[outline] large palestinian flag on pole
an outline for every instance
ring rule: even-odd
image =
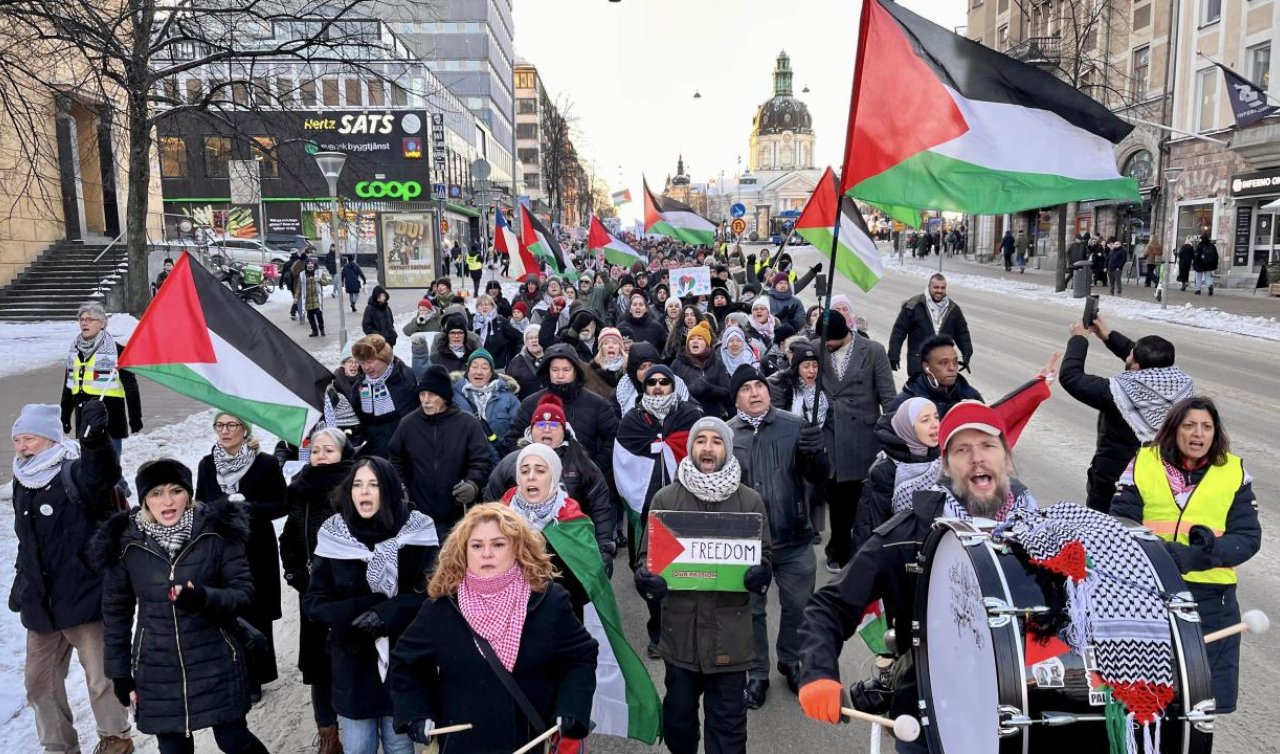
[[[548,267],[558,275],[565,276],[576,283],[577,271],[560,246],[554,235],[546,229],[528,208],[523,208],[521,215],[523,219],[521,241],[521,249],[535,257],[547,259]]]
[[[1113,149],[1133,128],[1097,102],[1048,73],[941,28],[889,0],[864,0],[841,184],[841,192],[872,203],[980,214],[1001,214],[1077,200],[1110,198],[1140,202],[1136,181],[1119,176]]]
[[[118,365],[180,393],[252,423],[298,446],[312,426],[321,418],[325,388],[332,379],[331,372],[273,324],[184,253],[142,316]]]
[[[495,236],[494,241],[496,249],[510,258],[510,273],[513,279],[520,280],[529,272],[538,270],[538,266],[536,261],[526,248],[521,245],[519,239],[510,226],[500,207],[495,207]]]
[[[647,264],[647,256],[609,233],[597,217],[592,215],[588,237],[588,249],[594,251],[603,251],[606,260],[611,264],[629,268],[634,263],[638,261]]]
[[[645,233],[664,235],[692,245],[712,245],[715,239],[716,226],[710,221],[700,216],[688,205],[668,197],[656,197],[644,181],[645,200],[644,225]]]
[[[832,253],[832,245],[835,241],[837,246],[834,252],[835,268],[855,283],[865,292],[871,290],[884,274],[882,257],[858,208],[852,200],[837,196],[834,174],[829,166],[823,174],[794,227],[795,232],[819,250],[824,256]],[[838,239],[834,237],[838,218],[839,226]]]

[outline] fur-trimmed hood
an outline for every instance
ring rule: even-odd
[[[206,533],[212,533],[232,543],[246,545],[250,535],[250,519],[246,505],[223,498],[211,503],[196,503],[191,539]],[[142,543],[146,535],[134,524],[134,518],[142,511],[141,507],[113,514],[86,545],[87,560],[99,567],[109,566],[118,563],[125,547],[132,542]]]

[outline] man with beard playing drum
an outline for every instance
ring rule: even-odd
[[[807,716],[829,723],[840,723],[843,687],[839,679],[839,655],[844,642],[856,632],[867,607],[883,599],[887,615],[892,615],[898,655],[891,672],[895,685],[888,715],[917,714],[917,684],[913,668],[912,621],[924,618],[913,614],[918,568],[915,559],[935,520],[941,517],[966,520],[976,518],[1003,521],[1018,509],[1034,509],[1038,506],[1026,487],[1013,477],[1013,460],[1004,421],[995,410],[976,402],[964,401],[948,412],[940,428],[939,438],[943,456],[942,474],[937,483],[914,493],[912,510],[902,511],[878,528],[838,576],[813,596],[804,613],[799,700]],[[923,739],[913,742],[897,741],[898,753],[920,754],[929,750]]]

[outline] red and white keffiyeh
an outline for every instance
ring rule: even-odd
[[[459,588],[458,601],[462,614],[474,631],[490,643],[502,664],[509,672],[513,669],[519,650],[531,589],[518,562],[505,572],[496,576],[484,578],[467,571]]]

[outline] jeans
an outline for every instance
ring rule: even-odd
[[[1026,264],[1026,256],[1023,254],[1018,254],[1016,258],[1017,265],[1020,269],[1025,268]]]
[[[37,735],[45,752],[79,752],[80,745],[66,691],[67,675],[73,648],[84,671],[89,700],[99,737],[129,735],[130,725],[126,709],[114,697],[112,681],[104,675],[104,639],[102,622],[92,622],[48,634],[27,631],[24,677],[27,699],[34,711]]]
[[[1109,269],[1107,272],[1109,287],[1109,292],[1114,295],[1119,295],[1122,293],[1123,273],[1123,269]]]
[[[744,754],[747,750],[747,712],[744,700],[746,674],[741,671],[718,673],[702,673],[664,663],[666,692],[663,699],[662,730],[667,747],[674,754],[697,754],[700,735],[698,715],[699,696],[702,698],[705,738],[702,749],[707,754]]]
[[[852,557],[852,528],[856,518],[857,506],[861,496],[863,480],[838,482],[833,481],[829,482],[827,498],[831,532],[825,549],[825,553],[829,561],[834,561],[842,568]]]
[[[781,609],[780,622],[776,645],[779,664],[794,669],[800,661],[801,640],[798,634],[805,606],[814,592],[817,564],[811,540],[802,543],[774,549],[772,555],[773,584],[770,591],[776,592]],[[755,655],[749,674],[750,680],[769,680],[769,649],[767,619],[768,594],[754,594],[750,595]]]
[[[393,720],[391,716],[359,720],[354,720],[339,716],[342,743],[345,754],[377,754],[380,740],[383,754],[414,754],[414,745],[409,736],[395,733]]]
[[[219,750],[227,754],[268,754],[268,749],[249,731],[245,718],[234,722],[213,726],[212,731]],[[194,738],[184,733],[156,734],[159,754],[193,754],[195,750]]]
[[[359,291],[355,291],[353,292],[348,292],[349,301],[351,309],[355,311],[359,295]]]
[[[1214,287],[1214,271],[1194,271],[1194,279],[1195,289],[1198,293],[1204,286]]]

